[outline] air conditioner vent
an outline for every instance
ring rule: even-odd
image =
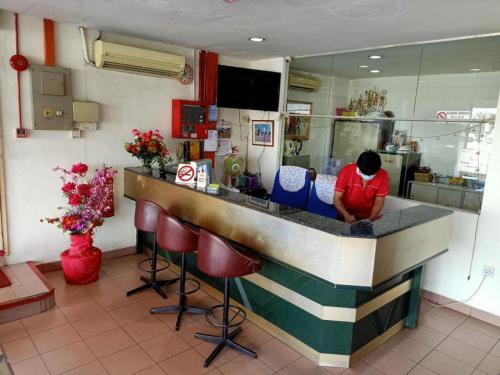
[[[184,74],[185,62],[185,57],[171,54],[159,51],[150,50],[106,42],[99,40],[94,42],[94,54],[96,67],[100,68],[116,70],[132,73],[171,78],[180,78]]]
[[[173,72],[173,73],[165,70],[138,66],[120,63],[110,62],[103,62],[103,69],[108,69],[124,71],[140,74],[159,76],[163,76],[173,78],[177,78],[177,73]]]
[[[294,72],[290,72],[289,77],[288,85],[290,89],[311,92],[316,92],[320,90],[321,86],[321,82],[317,77]]]

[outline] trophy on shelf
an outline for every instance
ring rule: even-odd
[[[364,116],[369,113],[378,112],[384,112],[387,101],[387,90],[378,90],[375,86],[375,88],[369,90],[365,90],[363,95],[361,93],[359,99],[355,100],[351,99],[348,106],[349,110],[354,109],[357,111],[360,116]]]

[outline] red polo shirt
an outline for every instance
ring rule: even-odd
[[[351,163],[342,168],[338,175],[336,182],[335,191],[343,192],[343,202],[348,212],[355,216],[358,219],[365,219],[370,217],[371,211],[376,197],[384,197],[389,194],[389,178],[387,172],[381,168],[372,180],[366,182],[365,186],[362,185],[362,178],[356,173],[356,163]]]

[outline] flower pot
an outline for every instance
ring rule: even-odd
[[[61,253],[61,264],[66,281],[70,284],[77,284],[79,285],[91,283],[98,280],[101,263],[101,250],[93,246],[92,245],[93,240],[90,233],[78,234],[71,235],[71,247]]]

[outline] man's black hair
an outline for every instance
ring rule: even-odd
[[[372,175],[376,174],[379,170],[381,166],[381,159],[378,153],[374,151],[370,150],[364,152],[359,155],[357,162],[357,166],[361,172],[366,175]]]

